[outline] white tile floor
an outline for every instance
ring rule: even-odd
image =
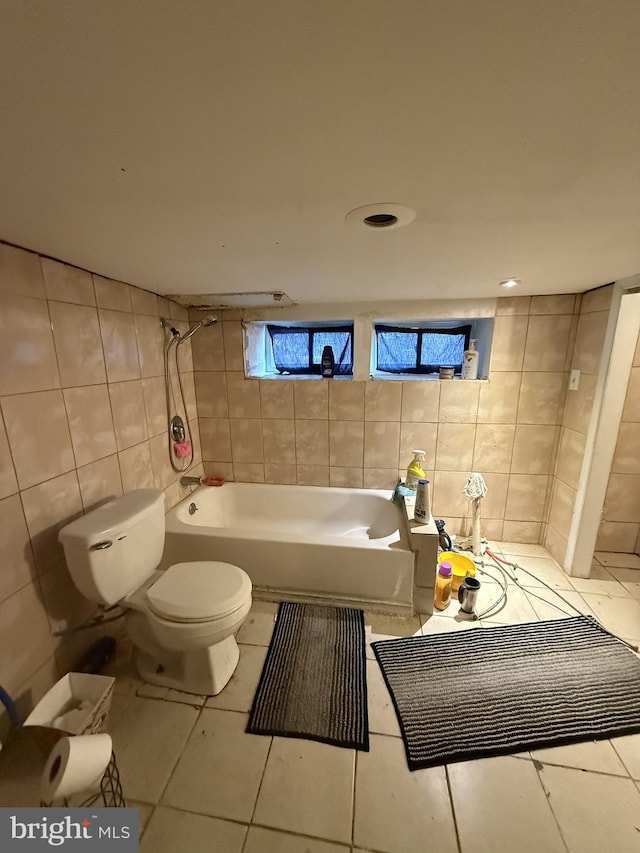
[[[126,796],[141,809],[142,853],[418,853],[423,850],[438,853],[597,853],[605,849],[621,853],[640,851],[640,735],[455,764],[409,773],[395,713],[373,654],[368,648],[368,680],[371,750],[365,754],[304,740],[248,735],[244,730],[271,634],[276,605],[257,601],[238,636],[241,650],[240,664],[231,682],[217,698],[195,697],[145,685],[124,671],[118,678],[110,724]],[[626,555],[605,554],[606,568],[597,557],[593,580],[568,579],[540,546],[517,546],[502,542],[498,549],[555,587],[582,612],[595,614],[612,630],[640,643],[640,575]],[[476,624],[456,619],[457,606],[442,613],[403,618],[367,613],[368,639],[484,629],[489,626],[565,616],[550,604],[552,593],[521,571],[525,592],[511,585],[507,607]],[[500,588],[485,577],[481,607],[495,600]],[[5,773],[5,785],[0,777],[0,804],[18,804],[11,797]]]

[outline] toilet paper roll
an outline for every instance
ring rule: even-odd
[[[57,799],[68,797],[74,794],[98,789],[100,781],[110,761],[112,753],[112,740],[109,734],[102,733],[61,738],[50,754],[45,766],[41,780],[41,797],[43,801],[49,803]]]

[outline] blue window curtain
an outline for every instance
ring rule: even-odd
[[[471,325],[443,328],[420,328],[400,327],[376,324],[375,328],[377,345],[377,370],[392,373],[425,374],[437,372],[441,366],[453,367],[457,373],[461,371],[464,350],[468,348],[471,330]]]
[[[272,343],[273,357],[276,368],[280,374],[319,375],[321,372],[321,360],[324,346],[332,346],[335,364],[334,375],[353,375],[353,327],[340,326],[336,327],[327,326],[317,327],[289,327],[269,325],[267,327]]]

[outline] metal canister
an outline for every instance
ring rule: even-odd
[[[458,589],[458,600],[461,606],[461,611],[468,614],[473,614],[476,608],[478,594],[481,586],[480,581],[472,577],[466,577]]]

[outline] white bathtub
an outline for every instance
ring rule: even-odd
[[[282,593],[303,599],[323,598],[335,602],[360,604],[407,611],[412,609],[414,563],[404,511],[390,501],[391,491],[241,483],[232,482],[219,487],[201,487],[169,512],[166,519],[166,540],[161,568],[183,561],[216,560],[236,564],[248,573],[259,597],[270,598]],[[190,515],[189,508],[193,503],[198,509]]]

